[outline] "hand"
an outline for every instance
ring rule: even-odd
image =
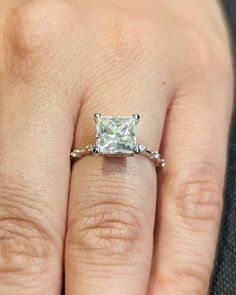
[[[128,0],[124,1],[65,1],[61,0],[25,1],[1,1],[0,64],[1,85],[0,90],[0,295],[59,295],[61,291],[63,267],[65,261],[65,295],[163,295],[206,294],[212,269],[222,208],[222,198],[227,150],[227,139],[232,108],[233,78],[228,38],[221,11],[217,1]],[[88,156],[75,163],[71,170],[69,157],[72,147],[81,147],[94,142],[95,128],[92,116],[96,111],[111,116],[139,113],[141,118],[138,128],[138,141],[155,150],[161,149],[161,154],[167,161],[167,165],[156,178],[156,169],[148,159],[142,157],[128,158],[124,160]]]

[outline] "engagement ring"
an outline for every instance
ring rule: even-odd
[[[122,117],[103,116],[99,113],[95,113],[94,117],[96,125],[96,144],[91,144],[87,145],[84,149],[76,149],[72,151],[71,156],[71,160],[76,160],[81,158],[86,155],[90,154],[107,156],[112,157],[122,157],[129,156],[142,155],[148,158],[154,162],[156,166],[163,167],[165,166],[165,160],[161,158],[159,151],[151,151],[145,146],[141,144],[136,144],[136,127],[140,117],[138,114],[135,114],[130,117]]]

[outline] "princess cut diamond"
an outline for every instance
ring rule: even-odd
[[[121,117],[101,116],[102,115],[95,117],[96,123],[96,146],[100,153],[105,155],[116,156],[126,156],[134,154],[134,149],[136,145],[136,129],[137,119],[134,117]]]

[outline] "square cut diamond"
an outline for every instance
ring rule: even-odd
[[[100,153],[105,155],[116,156],[125,156],[134,154],[134,148],[136,145],[136,125],[137,121],[132,117],[119,117],[101,116],[96,119],[96,145]]]

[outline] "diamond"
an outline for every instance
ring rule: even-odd
[[[136,145],[136,128],[137,120],[133,117],[118,117],[104,116],[96,117],[96,146],[101,154],[113,156],[125,156],[134,154],[134,149]]]
[[[140,153],[142,153],[146,151],[148,149],[143,145],[139,145],[139,149]]]

